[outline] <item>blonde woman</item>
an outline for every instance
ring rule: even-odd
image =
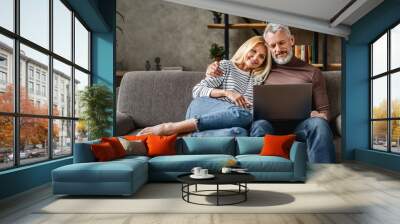
[[[208,76],[195,86],[192,93],[194,98],[188,108],[185,121],[165,123],[143,129],[139,134],[169,135],[193,132],[191,136],[247,136],[252,121],[253,101],[253,85],[261,84],[266,78],[271,68],[271,55],[266,46],[263,36],[255,36],[246,41],[236,52],[233,56],[231,60],[222,60],[219,67],[224,71],[224,75],[217,77]],[[251,136],[257,136],[257,133],[255,133]],[[254,133],[251,129],[249,133]]]

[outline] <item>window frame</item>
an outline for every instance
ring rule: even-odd
[[[71,59],[67,59],[53,51],[53,33],[54,31],[53,26],[54,22],[53,13],[53,0],[48,0],[49,6],[49,47],[48,49],[27,39],[20,35],[20,0],[13,0],[14,19],[14,30],[12,31],[0,26],[0,34],[13,40],[13,54],[11,74],[14,79],[14,112],[0,112],[0,116],[11,116],[13,119],[13,144],[14,164],[10,167],[0,168],[0,172],[21,167],[45,162],[50,160],[63,158],[73,156],[75,139],[75,124],[80,118],[75,116],[74,106],[70,115],[63,116],[60,114],[59,116],[53,115],[53,58],[71,67],[71,85],[72,100],[71,104],[74,105],[75,101],[75,91],[74,87],[75,77],[75,69],[87,74],[89,78],[88,86],[92,85],[92,66],[91,56],[92,42],[91,44],[92,31],[78,14],[72,8],[65,0],[59,0],[71,13],[70,24],[71,22]],[[47,78],[45,88],[45,95],[48,96],[48,107],[50,111],[45,115],[20,113],[20,89],[21,85],[20,74],[20,63],[21,65],[20,47],[21,43],[22,44],[48,56],[49,61],[48,65]],[[20,151],[20,118],[43,118],[47,119],[48,125],[47,147],[48,155],[38,162],[34,162],[21,164]],[[67,155],[57,156],[52,155],[54,151],[53,142],[53,122],[57,120],[71,121],[71,153]],[[75,27],[74,22],[75,18],[81,23],[88,32],[88,53],[89,61],[88,70],[75,63]],[[36,79],[37,68],[33,67],[33,79],[30,78],[29,70],[30,66],[27,62],[26,82],[33,81],[34,89],[36,93],[35,85],[39,83],[42,85],[41,75],[44,70],[39,71],[39,80]],[[41,93],[39,96],[43,97]]]
[[[393,152],[392,149],[392,124],[391,126],[392,121],[400,121],[400,117],[392,117],[392,113],[391,109],[392,105],[391,92],[392,88],[391,83],[392,76],[399,72],[400,72],[400,66],[391,70],[391,30],[397,26],[400,26],[400,20],[399,20],[386,29],[368,44],[369,48],[369,150],[384,152],[394,154],[400,154],[400,152]],[[373,118],[373,92],[374,88],[373,85],[373,81],[377,79],[382,77],[386,77],[387,94],[387,102],[386,109],[387,111],[386,118]],[[378,40],[385,35],[387,33],[387,60],[386,71],[379,74],[373,75],[373,44]],[[375,121],[386,121],[386,136],[387,134],[386,143],[386,151],[381,150],[374,148],[373,123]]]

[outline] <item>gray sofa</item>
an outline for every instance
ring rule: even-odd
[[[184,119],[187,107],[192,99],[192,87],[196,84],[204,77],[204,72],[174,71],[133,71],[125,74],[117,91],[117,126],[116,135],[136,134],[142,128],[159,124],[165,122],[179,121]],[[334,135],[334,141],[336,148],[336,153],[337,161],[340,161],[341,155],[341,139],[340,134],[341,118],[340,114],[341,110],[341,102],[340,98],[341,88],[341,73],[338,71],[329,71],[327,72],[322,72],[326,80],[327,88],[331,109],[331,124]]]

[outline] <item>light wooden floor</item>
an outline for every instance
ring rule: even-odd
[[[323,223],[359,223],[400,224],[400,174],[356,163],[343,163],[341,164],[315,165],[310,168],[308,176],[308,183],[316,183],[323,186],[346,201],[362,202],[367,205],[363,208],[361,213],[353,214],[150,214],[37,214],[32,212],[38,208],[54,200],[49,184],[13,197],[0,202],[0,223],[25,223],[29,224],[76,223],[92,224],[96,223],[113,224],[178,224],[182,223],[203,224],[218,224],[222,223],[237,224],[241,223],[245,224],[264,223],[272,224],[277,223],[300,223],[304,224]]]

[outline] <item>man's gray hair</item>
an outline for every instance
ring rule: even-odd
[[[269,23],[264,31],[263,37],[265,38],[268,32],[269,33],[276,33],[276,32],[281,30],[286,32],[290,37],[291,35],[291,33],[289,27],[285,25],[279,24]]]

